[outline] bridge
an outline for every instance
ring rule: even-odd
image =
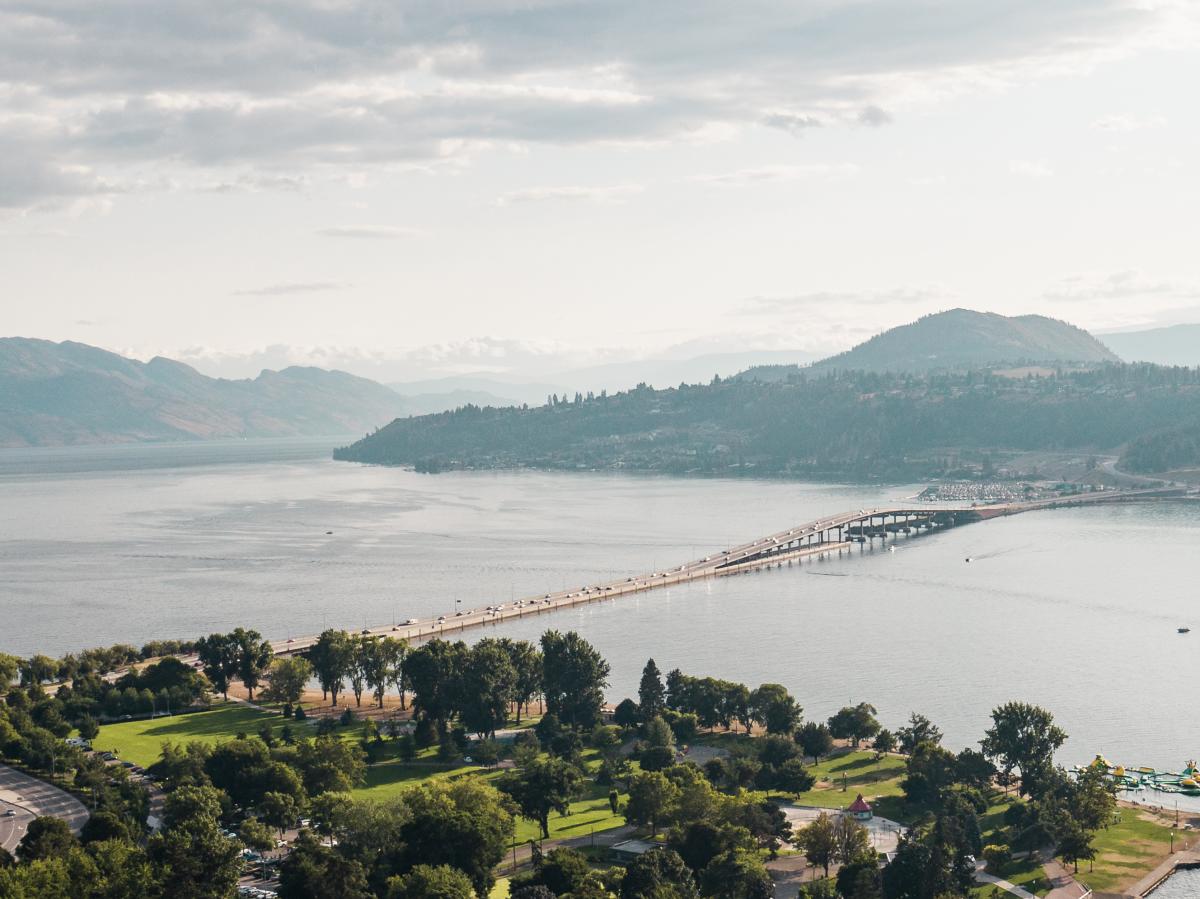
[[[565,608],[708,578],[729,575],[849,550],[856,544],[867,544],[900,534],[915,535],[999,517],[1040,510],[1187,496],[1187,489],[1158,487],[1133,490],[1110,490],[1059,496],[1038,500],[992,504],[937,504],[921,502],[845,512],[815,520],[749,542],[733,546],[678,566],[613,581],[575,587],[477,609],[462,610],[453,614],[365,628],[360,633],[365,636],[389,636],[413,642],[457,634],[469,629],[545,613]],[[317,642],[318,634],[270,642],[276,655],[302,654]]]

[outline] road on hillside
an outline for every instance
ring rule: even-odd
[[[62,790],[4,765],[0,765],[0,846],[14,854],[30,823],[37,817],[50,816],[61,818],[67,822],[74,832],[78,833],[89,817],[89,812],[79,800]]]

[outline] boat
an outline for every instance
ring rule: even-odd
[[[1180,627],[1176,629],[1178,633],[1183,634],[1190,633],[1190,627]]]

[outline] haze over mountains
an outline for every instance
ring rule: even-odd
[[[277,372],[265,371],[253,380],[211,379],[178,362],[159,357],[144,363],[84,344],[4,337],[0,342],[0,446],[22,446],[249,437],[279,437],[361,433],[405,412],[402,398],[384,386],[346,373],[296,367]]]
[[[247,437],[322,436],[370,432],[399,417],[431,415],[464,406],[542,406],[548,397],[619,391],[643,383],[660,387],[708,383],[715,376],[779,382],[803,372],[812,375],[835,371],[914,372],[1043,364],[1094,365],[1120,361],[1117,353],[1085,331],[1063,322],[1036,315],[1012,317],[955,308],[885,332],[843,353],[814,363],[806,354],[787,351],[755,351],[588,366],[547,376],[544,381],[526,381],[515,375],[489,373],[411,381],[387,386],[343,372],[295,366],[245,379],[210,378],[181,363],[159,357],[144,363],[84,344],[19,338],[0,338],[0,447]],[[1145,332],[1108,335],[1105,339],[1126,358],[1174,364],[1200,364],[1200,324]]]

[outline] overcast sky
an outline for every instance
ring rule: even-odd
[[[84,341],[144,357],[162,352],[211,372],[304,360],[369,373],[373,359],[404,359],[414,375],[486,370],[522,372],[632,358],[763,349],[838,350],[891,325],[957,305],[1012,314],[1040,311],[1100,331],[1200,320],[1200,172],[1200,15],[1196,3],[1111,0],[818,0],[788,3],[777,0],[429,0],[0,0],[0,271],[4,334]]]

